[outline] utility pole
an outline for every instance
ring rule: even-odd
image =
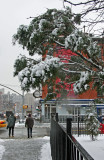
[[[24,103],[24,91],[22,91],[22,123],[24,119],[24,111],[23,107]]]

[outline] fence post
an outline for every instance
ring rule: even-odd
[[[58,113],[56,113],[56,120],[58,123]]]
[[[51,118],[54,118],[54,114],[52,112],[51,114]]]
[[[78,138],[79,136],[79,124],[80,118],[78,113],[78,115]]]
[[[71,138],[72,136],[72,118],[67,118],[66,129],[67,134],[66,137],[66,160],[71,160],[71,149],[72,151],[71,146],[71,141],[68,137],[68,134]]]
[[[72,118],[67,118],[66,129],[68,135],[71,136],[72,134]]]

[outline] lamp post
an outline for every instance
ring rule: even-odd
[[[22,94],[21,94],[14,90],[9,87],[6,86],[2,84],[0,84],[0,86],[2,86],[10,90],[11,90],[16,93],[22,97],[22,123],[24,119],[24,111],[23,107],[24,103],[24,90]]]
[[[22,123],[24,119],[24,111],[23,107],[24,103],[24,90],[22,93]]]

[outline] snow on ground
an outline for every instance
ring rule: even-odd
[[[43,128],[41,127],[45,128],[43,127],[49,128],[50,126],[50,124],[48,123],[44,123],[36,122],[35,120],[34,127],[39,127]],[[16,122],[15,125],[15,127],[20,127],[25,126],[25,121],[23,122],[19,123],[21,122]]]
[[[40,160],[52,160],[51,156],[50,143],[50,137],[46,136],[44,137],[43,138],[43,139],[48,140],[47,143],[43,145],[40,151]],[[4,142],[8,140],[4,140],[0,139],[0,160],[2,160],[2,157],[5,151],[5,147],[3,145]],[[11,139],[10,138],[10,140],[11,140]]]
[[[40,158],[41,156],[40,160],[52,160],[51,155],[50,144],[50,140],[49,142],[43,145],[41,151],[41,153]],[[44,139],[51,140],[49,139],[51,138],[46,136],[44,137],[42,138]]]
[[[24,126],[25,126],[25,122],[21,123],[17,122],[16,124],[15,122],[15,127]]]
[[[4,142],[1,138],[0,141],[0,160],[2,159],[2,156],[5,151],[5,147],[1,144]]]
[[[78,141],[87,151],[94,159],[95,160],[104,160],[104,135],[99,135],[97,138],[97,140],[93,141],[89,138],[91,137],[86,135],[80,136],[79,137],[75,135],[75,137]],[[51,155],[50,145],[50,141],[47,141],[47,143],[43,145],[40,151],[41,152],[40,155],[40,160],[52,160]],[[4,148],[3,143],[5,140],[0,139],[0,160],[2,160],[2,156],[5,151],[5,146]],[[50,140],[50,137],[46,136],[42,138],[45,139]]]
[[[95,159],[93,160],[104,160],[104,135],[99,135],[97,138],[97,140],[93,141],[89,138],[91,137],[86,135],[85,136],[83,135],[81,136],[77,137],[79,136],[74,136],[78,141],[85,149],[92,157],[93,158]]]

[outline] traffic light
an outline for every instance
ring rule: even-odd
[[[23,105],[23,109],[27,109],[28,107],[28,105]]]

